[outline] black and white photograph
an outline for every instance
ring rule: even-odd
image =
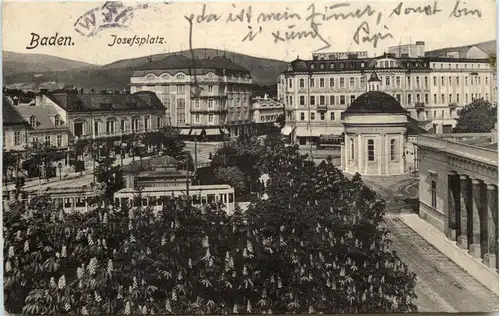
[[[6,315],[158,315],[466,313],[499,314],[499,284],[497,70],[497,2],[489,0],[253,1],[60,2],[19,0],[2,2],[2,174],[3,310]]]

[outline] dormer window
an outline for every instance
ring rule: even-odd
[[[181,80],[185,78],[184,74],[179,74],[175,77],[180,80]]]
[[[154,80],[155,78],[155,76],[151,74],[147,76],[146,79],[149,80]]]
[[[333,63],[331,63],[330,66],[331,69],[334,69],[335,68],[335,64]]]
[[[30,119],[30,124],[32,127],[36,127],[37,125],[36,117],[35,116],[31,116]]]
[[[324,66],[324,64],[320,64],[320,69],[324,69],[325,64]]]
[[[361,64],[361,68],[364,68],[365,67],[365,63],[363,61]]]
[[[343,69],[344,67],[344,63],[340,63],[340,68]]]
[[[311,64],[310,68],[313,69],[315,68],[315,65],[313,64]]]
[[[57,126],[61,125],[60,117],[59,115],[55,115],[54,120],[54,125]]]

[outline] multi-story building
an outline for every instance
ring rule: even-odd
[[[403,45],[393,46],[388,48],[388,52],[398,58],[414,58],[425,57],[425,42],[421,41],[417,41],[415,44],[411,44],[413,43]]]
[[[24,151],[28,143],[28,134],[31,129],[30,125],[26,122],[20,114],[16,111],[14,106],[11,101],[8,97],[3,96],[2,112],[3,124],[3,151]]]
[[[282,104],[274,99],[268,98],[267,94],[263,97],[257,97],[252,99],[253,103],[251,108],[252,114],[252,122],[257,124],[268,123],[275,123],[278,117],[284,114],[284,108]]]
[[[221,135],[229,131],[231,135],[235,135],[247,129],[251,119],[249,86],[253,82],[249,71],[224,56],[219,56],[209,59],[191,59],[182,55],[172,55],[162,60],[150,62],[136,69],[131,78],[130,88],[132,93],[140,91],[153,91],[165,106],[167,124],[181,128],[184,134],[197,135],[203,134],[210,135]]]
[[[54,118],[55,123],[56,117],[60,125],[67,126],[70,138],[78,140],[99,139],[110,140],[131,135],[138,135],[149,131],[153,131],[163,126],[165,110],[164,106],[154,93],[147,92],[140,92],[133,94],[84,93],[80,91],[55,90],[51,92],[43,91],[36,97],[36,106],[53,108],[51,114]]]
[[[433,135],[420,135],[417,142],[419,165],[419,198],[420,202],[419,215],[442,231],[446,237],[473,256],[479,259],[483,258],[483,263],[490,267],[498,270],[498,145],[497,132],[496,128],[490,133],[447,134]]]
[[[28,144],[42,142],[58,148],[66,148],[68,145],[68,125],[62,120],[55,107],[49,104],[39,105],[35,104],[18,104],[15,108],[24,119],[24,120],[28,122],[32,128],[28,132]]]
[[[349,59],[326,59],[306,60],[297,59],[291,62],[279,78],[278,87],[278,100],[284,104],[287,124],[283,130],[283,134],[290,135],[292,141],[307,144],[309,140],[315,142],[320,135],[330,134],[342,135],[344,128],[340,120],[342,112],[359,96],[368,91],[383,91],[397,99],[413,118],[427,123],[428,130],[438,124],[445,131],[451,130],[455,123],[457,110],[470,103],[473,99],[482,98],[495,103],[496,83],[495,70],[490,60],[476,54],[481,59],[454,59],[438,57],[398,57],[394,54],[386,54],[372,58],[361,58],[348,53]],[[419,42],[415,54],[419,56],[423,43]]]

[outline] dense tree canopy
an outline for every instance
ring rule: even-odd
[[[478,99],[461,109],[457,113],[458,115],[456,128],[455,131],[459,133],[485,133],[490,132],[494,125],[497,121],[497,110],[496,106],[492,106],[490,102]]]
[[[356,176],[351,180],[347,179],[328,161],[316,165],[292,146],[287,147],[276,139],[268,139],[260,152],[266,160],[256,165],[270,175],[266,191],[269,198],[252,202],[247,212],[228,215],[216,204],[194,209],[188,201],[165,198],[163,209],[96,207],[86,214],[66,214],[41,197],[25,209],[19,205],[12,205],[4,213],[4,267],[5,307],[10,313],[45,314],[69,313],[84,314],[225,314],[379,312],[415,312],[414,298],[415,276],[389,247],[388,233],[384,227],[384,203]]]

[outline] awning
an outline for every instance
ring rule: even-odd
[[[296,136],[303,137],[319,137],[322,135],[336,135],[341,136],[344,128],[340,127],[297,127],[296,132]]]
[[[209,128],[205,129],[205,131],[207,136],[212,135],[221,135],[220,130],[219,128]]]
[[[180,129],[179,131],[180,135],[190,135],[191,129]]]
[[[281,134],[286,136],[290,135],[290,134],[293,130],[295,127],[287,125],[286,125],[282,128],[281,133]]]

